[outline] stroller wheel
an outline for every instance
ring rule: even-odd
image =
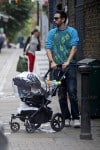
[[[51,125],[52,129],[56,131],[57,132],[61,131],[64,127],[65,125],[65,120],[62,115],[61,113],[57,113],[55,114],[54,114],[51,120]]]
[[[20,124],[16,122],[12,122],[11,124],[10,122],[10,127],[13,132],[17,132],[20,128]]]
[[[26,126],[26,131],[29,133],[33,133],[35,130],[35,124],[33,123],[27,122],[25,126]]]
[[[35,123],[34,126],[35,124],[35,129],[37,129],[42,125],[40,124]]]

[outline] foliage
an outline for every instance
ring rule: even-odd
[[[14,38],[18,32],[24,28],[28,22],[28,21],[31,16],[31,14],[32,14],[35,7],[34,8],[34,3],[31,2],[31,0],[20,0],[22,1],[18,4],[15,3],[15,1],[11,1],[13,2],[10,4],[4,1],[0,7],[0,11],[14,18],[12,19],[8,19],[10,20],[6,23],[5,28],[6,33],[9,38],[10,36],[10,39],[14,39]]]

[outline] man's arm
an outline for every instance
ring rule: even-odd
[[[52,37],[54,34],[56,30],[57,29],[51,29],[48,34],[48,35],[46,39],[46,46],[47,56],[50,63],[51,68],[55,68],[56,66],[56,64],[53,59],[52,52]]]
[[[65,63],[63,64],[63,68],[67,67],[70,63],[75,55],[76,55],[78,42],[79,42],[79,39],[77,30],[73,28],[71,32],[71,39],[70,43],[72,47],[71,51],[70,52],[69,56]]]
[[[51,50],[47,49],[47,56],[50,63],[54,61],[52,55]]]
[[[63,64],[63,68],[65,68],[69,65],[73,58],[76,54],[77,50],[76,46],[73,46],[71,50],[68,58],[66,62]]]
[[[47,56],[50,63],[51,68],[55,68],[57,64],[55,63],[53,59],[51,50],[49,49],[45,50],[47,51]]]

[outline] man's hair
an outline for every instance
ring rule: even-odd
[[[61,18],[65,18],[64,24],[66,21],[68,16],[66,12],[62,10],[56,10],[55,15],[56,13],[60,14],[60,15]]]

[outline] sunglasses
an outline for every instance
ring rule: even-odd
[[[54,17],[54,20],[56,20],[60,19],[60,17]]]

